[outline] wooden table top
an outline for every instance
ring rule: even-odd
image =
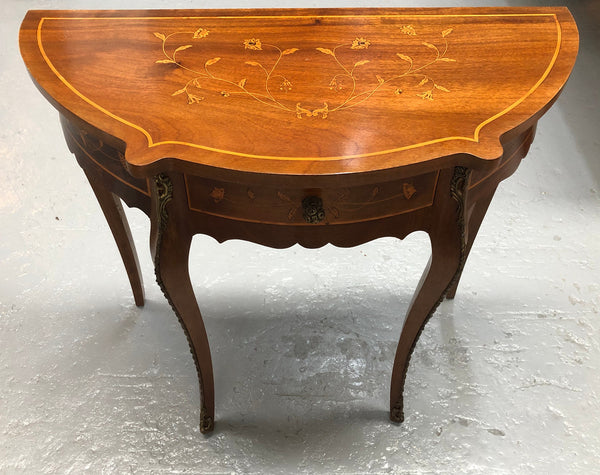
[[[458,158],[476,168],[502,157],[502,141],[536,122],[562,90],[574,63],[578,47],[577,28],[567,8],[460,8],[444,9],[188,10],[132,11],[29,11],[20,30],[20,48],[31,76],[45,96],[69,119],[76,118],[115,138],[123,147],[130,172],[145,176],[165,166],[159,160],[173,156],[178,162],[245,172],[297,175],[326,175],[388,170],[409,165],[426,170],[432,166],[452,166]]]

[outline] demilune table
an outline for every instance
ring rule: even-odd
[[[498,183],[514,172],[533,141],[537,121],[557,98],[573,67],[578,47],[577,28],[567,8],[460,8],[448,9],[169,10],[149,11],[29,11],[20,30],[20,49],[34,83],[59,112],[67,143],[86,175],[109,224],[126,267],[136,304],[143,305],[144,295],[136,253],[120,200],[141,210],[151,218],[150,244],[157,281],[186,332],[200,382],[200,430],[207,433],[214,427],[214,397],[212,363],[207,335],[188,274],[188,255],[193,234],[204,233],[220,241],[237,238],[281,249],[297,244],[314,249],[327,243],[348,248],[386,235],[401,238],[419,229],[429,234],[433,253],[410,305],[399,340],[391,378],[390,420],[403,421],[403,390],[409,359],[422,329],[444,297],[453,298],[468,254]]]

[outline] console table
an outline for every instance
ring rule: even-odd
[[[144,295],[136,252],[120,201],[142,210],[151,220],[150,245],[157,281],[186,332],[200,382],[200,431],[210,432],[214,424],[213,373],[208,338],[188,274],[188,255],[193,234],[204,233],[220,241],[237,238],[281,249],[296,244],[315,249],[328,243],[348,248],[386,235],[401,238],[419,229],[429,234],[433,253],[410,305],[399,339],[391,381],[390,420],[403,421],[403,390],[409,359],[420,333],[444,297],[453,298],[464,264],[497,185],[516,170],[534,138],[536,123],[556,99],[570,74],[578,49],[577,28],[567,8],[460,8],[448,9],[161,10],[157,11],[29,11],[20,30],[20,50],[35,85],[59,112],[67,144],[84,171],[106,217],[127,270],[136,304],[143,305]]]

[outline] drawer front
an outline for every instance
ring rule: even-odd
[[[77,157],[79,162],[84,168],[93,167],[99,169],[121,183],[149,197],[150,193],[148,180],[136,178],[129,174],[125,167],[125,158],[122,153],[114,148],[109,146],[95,136],[77,128],[65,120],[63,122],[63,128],[68,145],[71,150]]]
[[[308,225],[349,223],[381,218],[406,213],[427,207],[432,205],[438,176],[438,172],[432,172],[395,181],[349,187],[330,188],[326,189],[314,188],[289,188],[265,185],[253,186],[218,181],[190,175],[185,176],[189,208],[194,211],[221,217],[252,222],[295,225],[304,224]]]

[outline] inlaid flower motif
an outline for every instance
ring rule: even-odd
[[[194,75],[181,87],[170,95],[186,97],[188,104],[197,104],[203,101],[204,97],[196,94],[205,89],[209,90],[215,82],[225,85],[227,89],[216,89],[223,98],[246,95],[262,104],[290,112],[295,112],[298,118],[308,117],[312,118],[319,117],[326,119],[330,113],[344,110],[355,107],[359,107],[379,90],[387,90],[397,96],[403,95],[403,87],[413,87],[405,81],[410,78],[419,83],[415,86],[424,92],[413,91],[415,95],[424,100],[434,101],[434,91],[437,99],[438,90],[449,93],[447,88],[436,83],[433,77],[423,71],[434,63],[441,62],[457,62],[446,56],[448,45],[447,37],[455,30],[451,27],[443,30],[440,38],[431,42],[421,42],[421,46],[428,48],[423,52],[424,60],[420,61],[419,55],[397,52],[395,56],[402,61],[394,63],[399,69],[395,73],[388,71],[372,75],[367,72],[365,81],[356,74],[357,68],[373,61],[352,55],[346,56],[337,54],[343,48],[347,50],[367,50],[372,43],[364,37],[356,37],[352,40],[331,48],[318,47],[316,50],[331,57],[339,71],[331,77],[328,86],[331,91],[340,92],[343,88],[350,91],[346,94],[337,96],[336,102],[323,102],[323,107],[303,107],[300,102],[296,103],[295,109],[278,98],[269,87],[274,84],[284,94],[292,90],[292,82],[284,76],[276,71],[283,57],[294,54],[299,48],[282,49],[276,45],[264,44],[265,48],[272,53],[278,53],[277,58],[271,54],[263,58],[264,65],[258,61],[245,61],[246,65],[260,68],[259,74],[265,74],[263,85],[266,92],[247,87],[248,78],[239,75],[235,78],[220,76],[219,71],[209,67],[222,60],[219,56],[204,61],[204,69],[194,70],[188,66],[184,66],[177,56],[179,52],[193,48],[193,44],[174,45],[169,41],[176,33],[166,34],[155,31],[154,36],[161,40],[163,57],[154,63],[175,65]],[[246,50],[263,51],[263,45],[260,38],[247,38],[238,45]],[[215,187],[208,196],[216,203],[223,201],[225,194],[225,189]],[[400,33],[411,36],[419,36],[413,25],[398,25]],[[199,27],[192,34],[194,39],[205,39],[211,32],[205,28]],[[436,54],[433,59],[429,50],[433,50]],[[405,195],[415,193],[411,190],[405,191]],[[252,55],[257,59],[261,55]]]
[[[244,40],[244,45],[245,49],[256,50],[262,50],[262,47],[261,40],[256,38],[250,38],[252,39],[248,39]]]
[[[411,25],[404,25],[400,27],[401,32],[407,35],[411,36],[415,36],[417,35],[415,30],[413,26]]]
[[[339,84],[336,77],[334,77],[329,84],[329,89],[332,90],[339,91],[344,87],[340,84]]]
[[[292,88],[292,84],[289,80],[284,78],[281,83],[279,89],[286,92],[291,90]]]
[[[213,200],[216,203],[218,203],[224,199],[225,194],[225,190],[224,188],[220,188],[214,187],[212,191],[209,195]]]
[[[423,98],[421,99],[433,101],[433,95],[432,90],[428,90],[421,94],[417,94],[417,96]]]
[[[193,37],[194,38],[196,39],[208,37],[209,31],[203,28],[200,28],[194,32]]]
[[[358,38],[358,37],[352,42],[351,49],[367,49],[371,42],[362,37]]]

